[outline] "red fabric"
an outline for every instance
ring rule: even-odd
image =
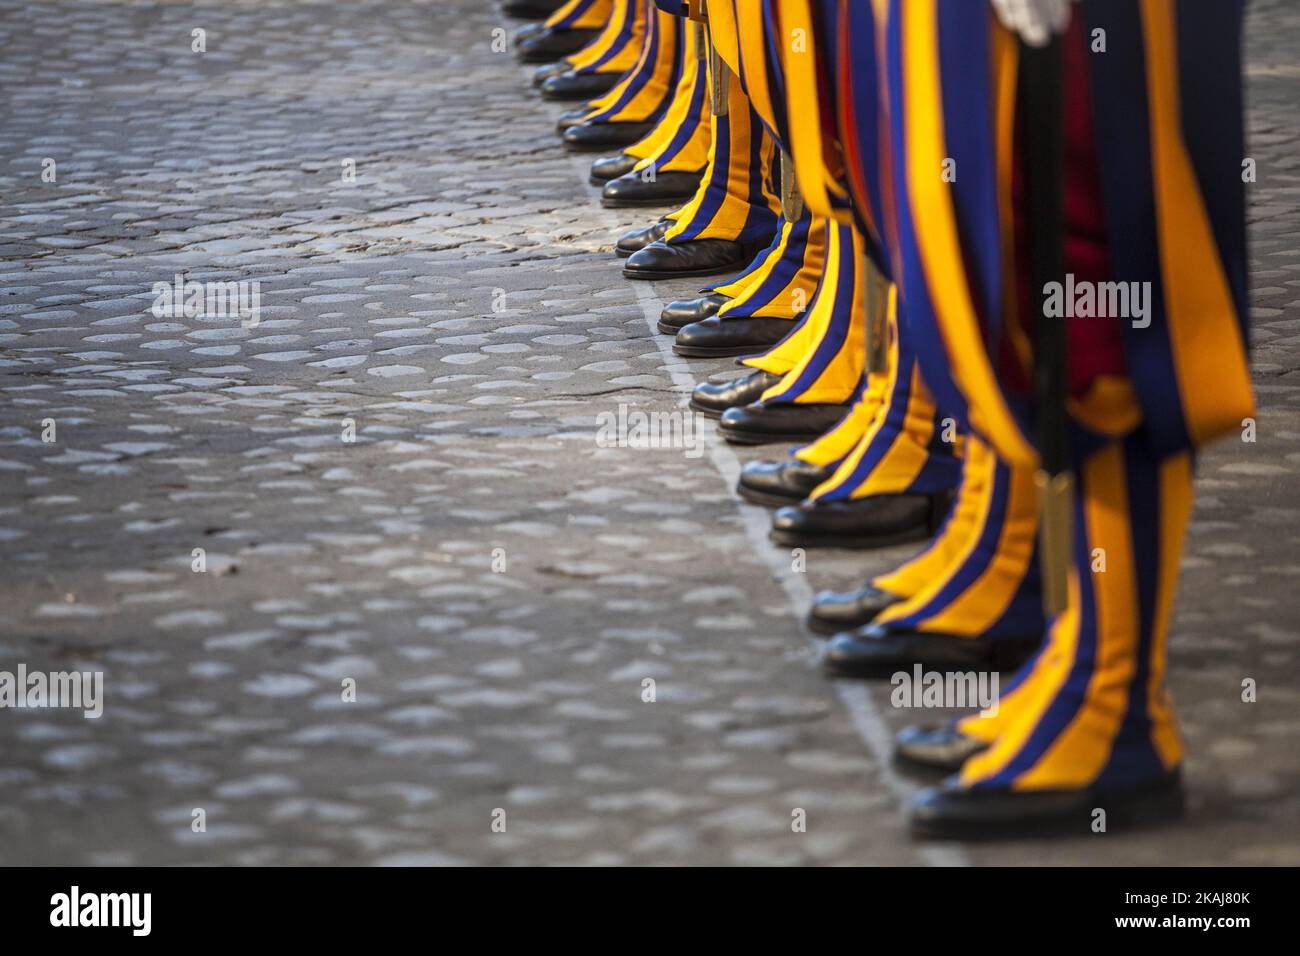
[[[1063,43],[1065,135],[1065,228],[1064,259],[1065,271],[1074,275],[1075,283],[1109,281],[1111,273],[1094,130],[1088,64],[1087,39],[1079,16],[1075,16]],[[1074,317],[1067,318],[1069,388],[1071,396],[1082,396],[1098,376],[1126,373],[1119,317]],[[1028,250],[1028,225],[1024,191],[1022,135],[1018,123],[1015,167],[1013,171],[1013,200],[1020,314],[1032,336],[1033,321],[1042,314],[1043,296],[1041,290],[1030,290]],[[1028,383],[1005,346],[1000,364],[1018,391],[1027,391]]]

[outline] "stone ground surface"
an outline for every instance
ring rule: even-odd
[[[104,670],[107,712],[96,722],[67,711],[0,711],[0,863],[723,863],[1298,863],[1296,591],[1300,588],[1300,274],[1296,15],[1286,0],[1254,2],[1249,26],[1253,265],[1259,441],[1224,443],[1205,457],[1172,641],[1172,683],[1189,742],[1190,820],[1152,833],[975,847],[914,845],[900,826],[910,782],[880,760],[891,732],[917,715],[891,710],[881,687],[824,681],[799,621],[812,588],[852,584],[907,557],[908,547],[869,555],[810,551],[806,575],[764,540],[767,516],[732,497],[736,455],[710,436],[707,454],[602,448],[594,440],[599,412],[676,409],[692,382],[731,366],[674,360],[645,318],[694,283],[633,287],[606,248],[619,230],[650,218],[600,210],[579,161],[556,148],[551,107],[526,90],[527,71],[490,47],[499,19],[486,1],[172,4],[0,1],[0,565],[0,668]],[[154,318],[150,288],[185,269],[193,279],[260,279],[261,326],[247,331],[228,318]],[[1259,681],[1259,703],[1239,702],[1243,677]],[[190,52],[192,29],[206,29],[207,53]],[[642,679],[657,681],[657,703],[641,703]],[[807,811],[807,833],[791,833],[792,809]],[[191,571],[193,548],[206,549],[207,573]],[[495,808],[507,811],[506,833],[490,831]],[[340,700],[345,678],[357,681],[357,702]],[[193,809],[206,811],[206,833],[191,832]],[[56,161],[57,182],[41,181],[45,158]],[[355,160],[356,183],[342,182],[343,160]]]

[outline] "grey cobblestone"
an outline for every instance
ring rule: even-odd
[[[820,676],[791,600],[710,458],[596,446],[597,413],[676,408],[688,381],[729,367],[666,359],[607,247],[616,231],[644,220],[600,210],[514,60],[489,49],[496,15],[487,3],[23,3],[0,0],[0,560],[0,662],[105,671],[105,716],[95,721],[64,711],[0,711],[0,862],[302,864],[922,863],[937,859],[902,833],[898,783],[864,740],[853,700],[901,726],[878,688],[841,697]],[[1125,837],[954,850],[943,861],[1098,863],[1298,863],[1296,600],[1300,439],[1295,16],[1286,3],[1260,0],[1250,19],[1253,273],[1260,422],[1257,444],[1226,443],[1206,456],[1172,640],[1172,684],[1189,740],[1192,817],[1184,827]],[[260,280],[261,323],[150,315],[151,286],[184,272],[193,280]],[[807,578],[817,588],[853,583],[908,556],[907,548],[868,556],[810,551]],[[1259,703],[1239,702],[1240,680],[1259,680]],[[659,299],[692,290],[691,283],[660,283]],[[206,29],[207,53],[190,52],[192,29]],[[790,832],[795,808],[807,811],[807,834]],[[643,679],[656,681],[656,703],[641,702]],[[206,551],[206,572],[191,571],[194,548]],[[190,829],[195,808],[206,811],[206,833]]]

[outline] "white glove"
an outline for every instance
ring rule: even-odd
[[[989,0],[1004,27],[1020,36],[1028,45],[1038,47],[1046,46],[1053,34],[1063,33],[1068,25],[1070,17],[1070,0]]]

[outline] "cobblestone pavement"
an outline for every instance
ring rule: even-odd
[[[628,284],[606,247],[619,229],[647,221],[599,209],[580,162],[556,148],[551,107],[526,90],[527,71],[490,47],[499,18],[485,1],[169,4],[0,1],[0,567],[0,669],[104,671],[105,713],[98,721],[53,709],[0,711],[0,861],[7,863],[1298,863],[1296,590],[1300,585],[1300,256],[1297,251],[1297,20],[1284,0],[1255,3],[1250,25],[1253,271],[1260,414],[1256,443],[1228,442],[1206,455],[1172,642],[1172,682],[1190,744],[1191,820],[1170,830],[1041,844],[918,847],[905,837],[899,813],[910,786],[880,759],[892,731],[917,715],[891,710],[880,687],[824,681],[799,620],[812,588],[851,584],[909,554],[810,552],[806,575],[763,540],[767,514],[733,500],[734,453],[710,436],[705,454],[597,447],[594,417],[617,409],[673,410],[694,381],[730,366],[674,360],[646,321],[691,283]],[[181,272],[196,280],[260,280],[260,323],[151,315],[152,286]],[[1240,702],[1242,678],[1258,680],[1258,703]],[[206,53],[191,52],[193,29],[206,30]],[[795,808],[807,812],[807,833],[791,832]],[[641,702],[644,679],[656,681],[657,702]]]

